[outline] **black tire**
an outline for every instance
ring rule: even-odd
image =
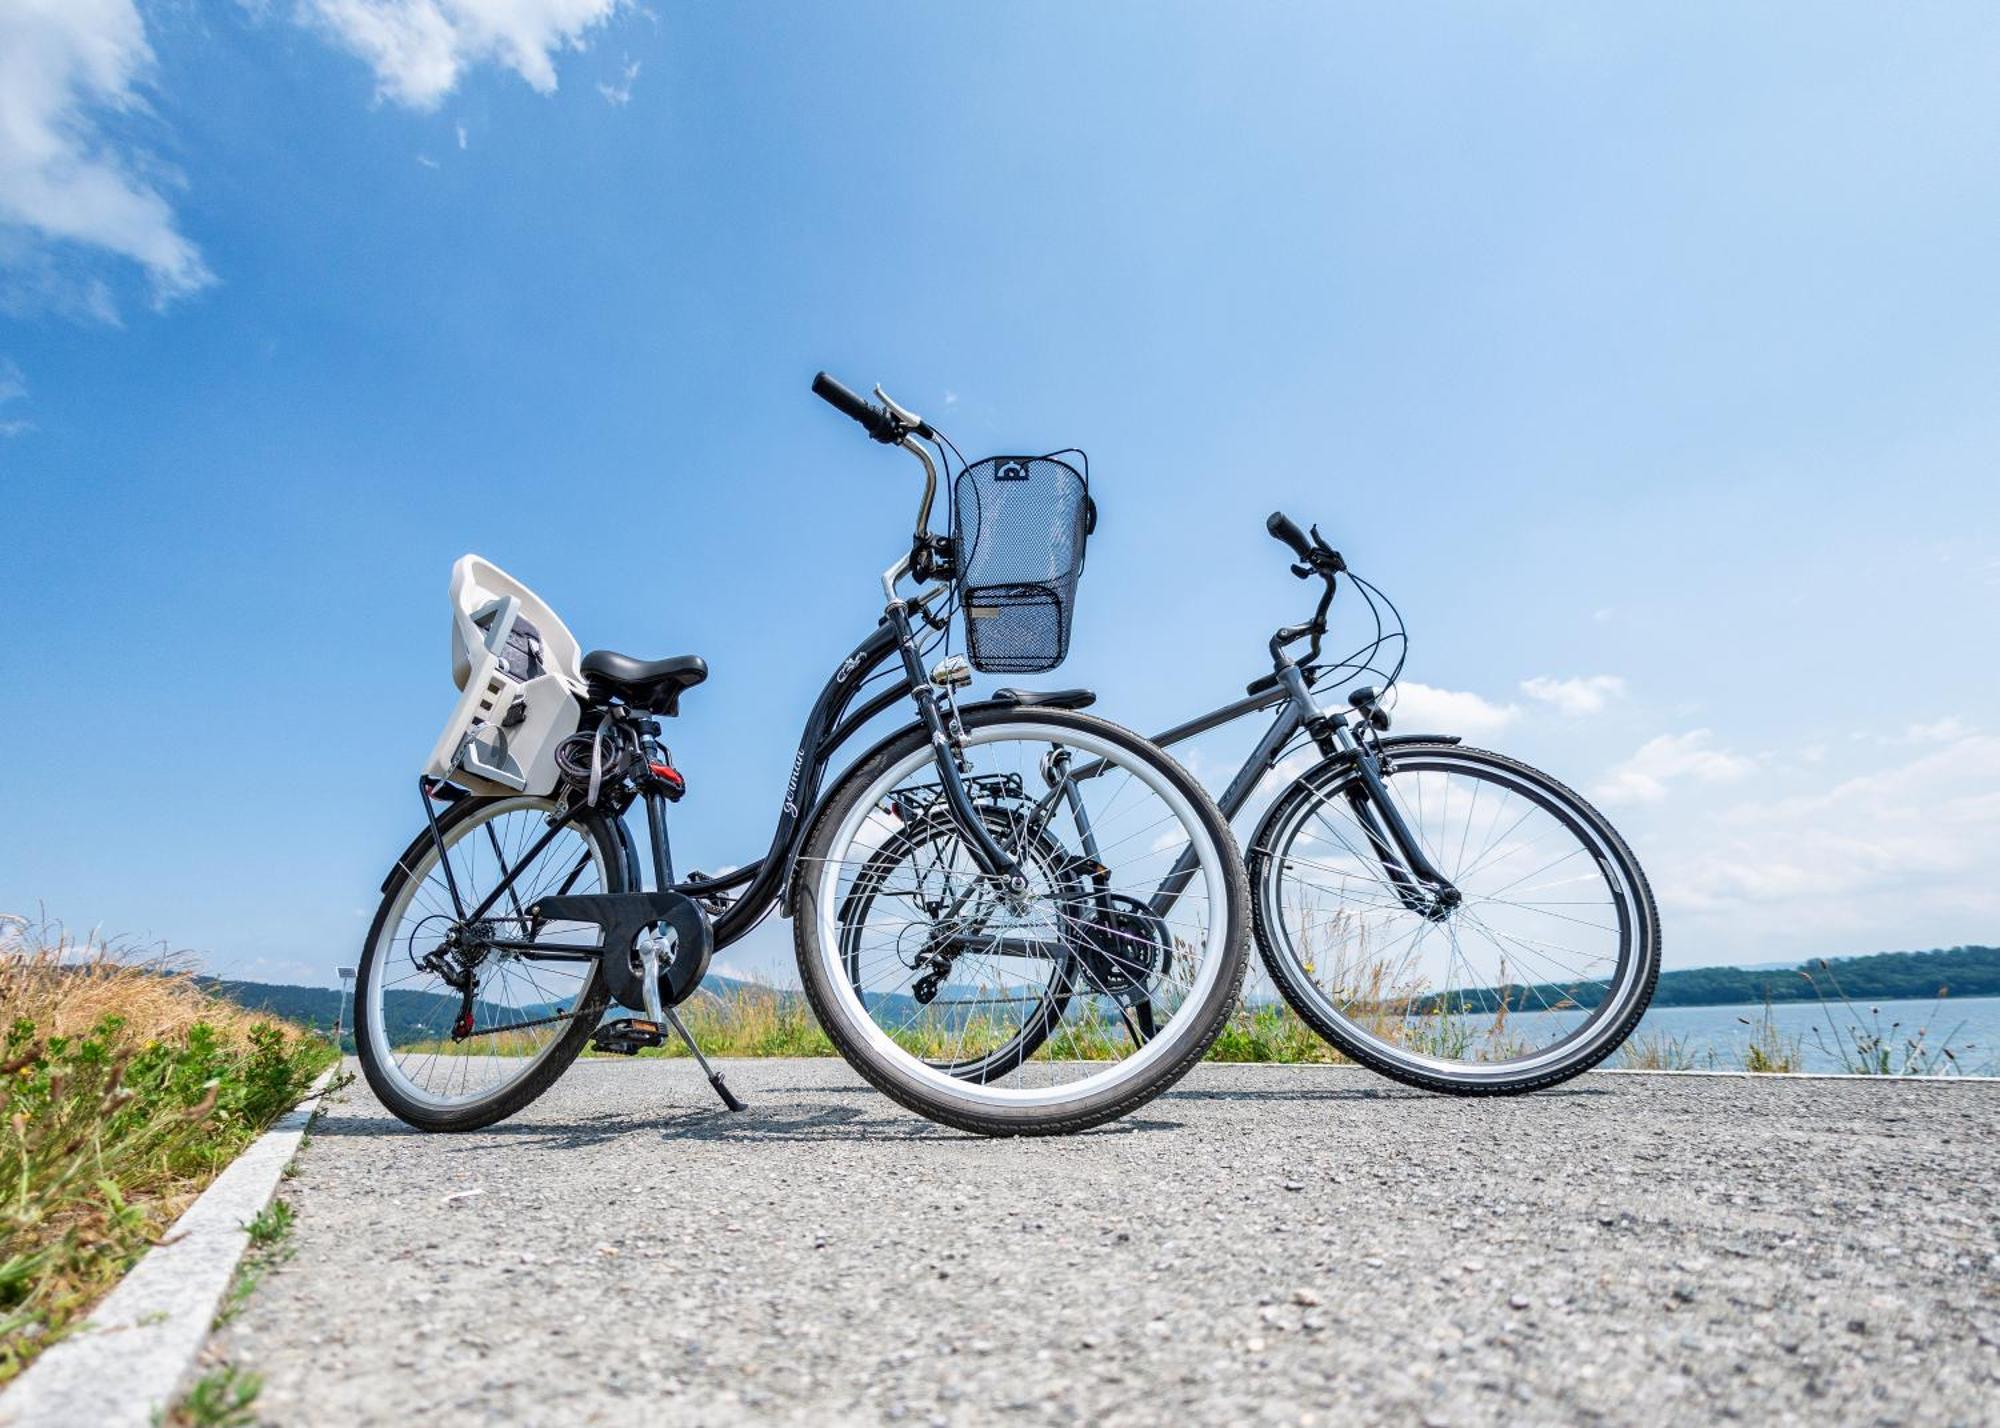
[[[959,1081],[943,1086],[919,1078],[911,1067],[923,1065],[907,1054],[891,1059],[867,1045],[840,989],[833,985],[819,952],[819,881],[808,871],[829,864],[837,830],[871,785],[914,754],[929,749],[928,733],[916,725],[844,776],[816,816],[791,882],[791,909],[800,977],[816,1017],[844,1058],[871,1084],[910,1110],[955,1128],[990,1137],[1067,1134],[1111,1121],[1139,1107],[1179,1080],[1203,1057],[1221,1031],[1239,993],[1248,959],[1247,874],[1226,821],[1202,786],[1163,751],[1122,727],[1092,716],[1057,709],[973,708],[964,711],[963,722],[969,734],[997,726],[1047,727],[1053,740],[1082,734],[1105,742],[1150,765],[1187,805],[1218,860],[1227,919],[1216,974],[1198,1004],[1183,1004],[1172,1019],[1173,1050],[1127,1080],[1051,1104],[996,1106],[979,1100],[980,1088]]]
[[[427,830],[413,841],[384,883],[384,894],[357,965],[354,1006],[357,1057],[372,1092],[398,1119],[425,1131],[456,1132],[476,1130],[510,1117],[545,1092],[579,1055],[608,1005],[608,990],[601,972],[593,966],[576,1014],[524,1074],[496,1089],[494,1094],[447,1108],[428,1106],[403,1092],[378,1052],[372,1008],[372,985],[393,945],[384,938],[384,925],[402,904],[411,882],[420,879],[434,857],[432,838]],[[612,823],[595,814],[575,820],[596,848],[605,893],[627,891],[621,843]],[[520,798],[466,798],[439,816],[439,833],[450,842],[461,827],[502,806],[523,804]]]
[[[1502,776],[1571,827],[1595,838],[1601,867],[1609,862],[1630,893],[1630,970],[1623,964],[1612,993],[1619,1003],[1589,1023],[1590,1034],[1553,1062],[1511,1072],[1503,1060],[1466,1072],[1439,1068],[1433,1061],[1365,1035],[1339,1016],[1305,969],[1297,965],[1282,923],[1281,850],[1272,843],[1288,827],[1296,830],[1302,808],[1332,798],[1352,772],[1352,762],[1337,755],[1308,770],[1283,793],[1260,822],[1249,847],[1254,931],[1262,963],[1288,1004],[1316,1032],[1349,1059],[1409,1086],[1460,1096],[1518,1095],[1558,1085],[1605,1061],[1627,1039],[1650,1004],[1660,971],[1661,935],[1654,895],[1636,858],[1612,825],[1581,796],[1545,773],[1499,753],[1442,742],[1394,746],[1388,753],[1396,769],[1415,769],[1449,763],[1482,768]]]

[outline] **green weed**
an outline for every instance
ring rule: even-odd
[[[223,1167],[302,1095],[336,1055],[328,1043],[211,999],[184,975],[125,963],[101,952],[78,956],[66,941],[33,941],[30,926],[15,918],[0,941],[0,1002],[16,1015],[0,1038],[0,1383],[13,1377],[41,1350],[71,1328]],[[72,1031],[86,1009],[97,1019]]]
[[[253,1246],[268,1250],[289,1235],[293,1225],[294,1213],[290,1204],[282,1200],[274,1200],[250,1220],[244,1227]]]
[[[165,1418],[166,1428],[246,1428],[256,1422],[254,1404],[262,1389],[261,1376],[224,1364],[203,1375]]]

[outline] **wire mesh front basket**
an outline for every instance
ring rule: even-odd
[[[1086,541],[1093,519],[1086,475],[1061,457],[1082,454],[1065,452],[1043,457],[1001,456],[966,465],[954,482],[953,533],[960,598],[966,621],[968,656],[974,666],[987,673],[1036,673],[1055,668],[1066,656],[1077,581],[1083,569]]]

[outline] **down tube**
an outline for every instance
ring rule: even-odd
[[[1257,784],[1275,763],[1278,753],[1301,725],[1297,710],[1288,702],[1217,801],[1226,822],[1233,821],[1246,805]],[[1166,917],[1197,870],[1196,854],[1190,842],[1148,903],[1155,916]],[[1155,742],[1164,745],[1189,736],[1175,729]]]

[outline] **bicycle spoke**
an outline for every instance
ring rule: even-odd
[[[1517,1066],[1585,1041],[1627,1004],[1602,989],[1623,985],[1635,949],[1629,937],[1629,884],[1611,880],[1606,857],[1581,819],[1476,755],[1400,756],[1388,787],[1400,800],[1417,847],[1449,875],[1461,898],[1451,905],[1434,902],[1429,890],[1389,879],[1340,782],[1315,790],[1257,848],[1288,980],[1341,1035],[1389,1059],[1443,1069]]]

